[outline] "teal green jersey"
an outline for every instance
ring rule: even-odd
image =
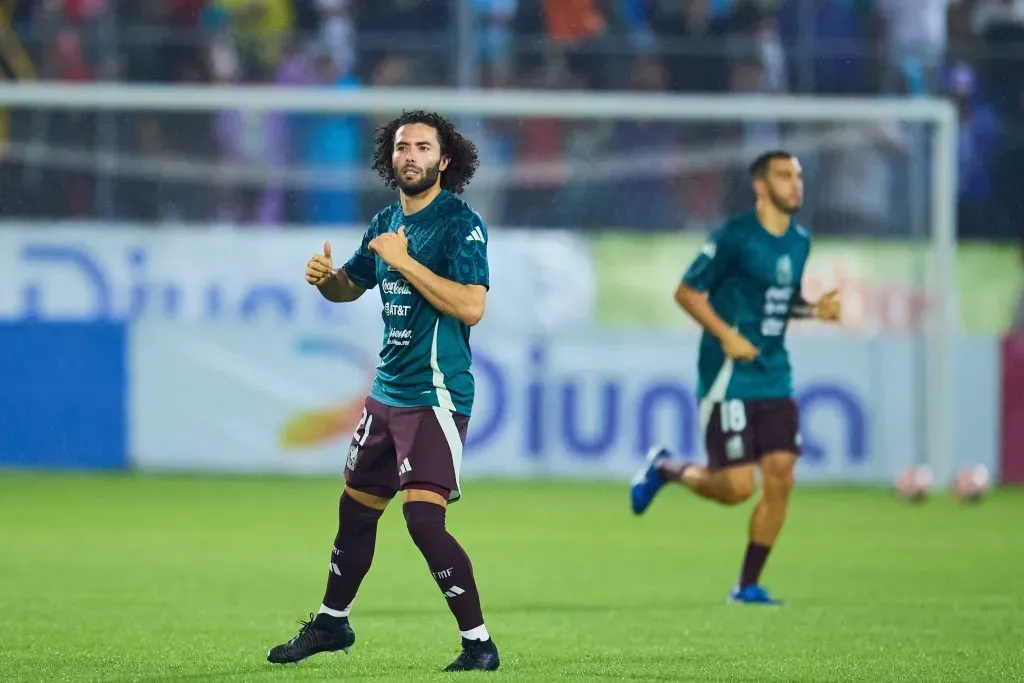
[[[792,374],[785,339],[792,304],[802,298],[800,284],[810,249],[810,236],[804,228],[792,221],[785,234],[777,236],[765,230],[754,211],[734,217],[713,234],[683,276],[683,283],[696,290],[708,293],[709,302],[717,314],[759,349],[760,355],[755,362],[736,362],[726,358],[717,338],[705,331],[700,342],[698,365],[698,395],[712,400],[782,398],[792,396]]]
[[[487,228],[480,216],[460,198],[443,190],[428,206],[412,215],[405,215],[398,201],[373,217],[360,246],[344,267],[351,281],[364,289],[379,287],[383,307],[384,335],[380,360],[370,396],[387,405],[398,407],[438,406],[470,416],[474,399],[474,381],[471,372],[470,327],[454,318],[440,313],[409,283],[368,248],[369,241],[381,233],[396,232],[404,226],[410,255],[438,276],[460,283],[489,286],[489,268],[487,254]]]

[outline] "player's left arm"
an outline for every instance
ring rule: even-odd
[[[791,299],[789,309],[789,317],[795,319],[815,319],[828,322],[841,322],[841,303],[838,289],[834,289],[826,293],[816,302],[810,302],[805,299],[801,286],[797,288]]]
[[[404,229],[382,235],[371,242],[370,247],[389,265],[394,268],[437,310],[470,326],[477,325],[484,315],[487,291],[489,287],[489,274],[486,253],[487,230],[481,224],[458,230],[452,236],[452,246],[449,251],[450,267],[453,279],[442,277],[414,259],[409,254]]]
[[[834,289],[826,293],[816,302],[809,302],[803,295],[802,283],[799,283],[790,300],[788,316],[792,319],[815,319],[828,322],[841,322],[841,303],[838,289]],[[811,251],[811,241],[808,236],[806,245],[805,262],[809,259]]]

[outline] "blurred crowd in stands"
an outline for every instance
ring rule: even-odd
[[[945,96],[961,111],[958,157],[960,232],[964,237],[1013,238],[1021,236],[1019,179],[1024,177],[1024,0],[0,0],[0,62],[8,80],[125,81],[140,83],[252,83],[344,88],[406,85],[702,93],[803,93],[894,97]],[[892,121],[869,126],[788,124],[555,121],[538,119],[469,122],[486,170],[468,193],[492,224],[655,230],[708,225],[750,201],[744,167],[763,148],[787,145],[806,156],[810,222],[818,232],[910,235],[927,233],[927,179],[932,155],[925,127]],[[221,111],[205,115],[175,112],[113,113],[11,110],[3,115],[0,216],[159,221],[237,221],[262,226],[364,221],[389,198],[366,175],[371,130],[379,121],[361,117]],[[98,163],[97,151],[117,154],[112,163]],[[341,172],[337,182],[326,182],[322,171]]]

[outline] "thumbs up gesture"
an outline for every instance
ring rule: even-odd
[[[306,280],[310,285],[320,286],[334,276],[334,272],[330,241],[325,241],[322,254],[314,254],[307,263],[305,274]]]

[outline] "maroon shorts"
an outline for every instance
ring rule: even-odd
[[[712,404],[705,428],[705,445],[708,457],[708,467],[712,470],[758,462],[766,454],[780,451],[800,454],[800,445],[798,406],[792,398],[745,400],[732,399]]]
[[[346,483],[354,489],[389,499],[402,489],[421,489],[433,491],[453,502],[460,498],[459,475],[469,417],[439,407],[417,407],[401,408],[388,406],[372,398],[367,398],[361,418],[350,444],[345,472]]]

